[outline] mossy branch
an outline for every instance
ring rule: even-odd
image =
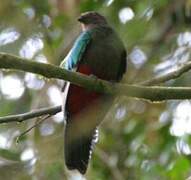
[[[80,86],[87,88],[87,89],[111,95],[124,95],[130,97],[139,98],[148,100],[153,101],[161,101],[175,99],[173,100],[186,99],[191,99],[191,88],[185,87],[173,87],[145,86],[160,83],[176,78],[180,76],[191,69],[191,63],[187,63],[175,71],[170,73],[163,76],[158,77],[139,83],[142,85],[131,85],[116,83],[112,83],[98,79],[92,78],[79,73],[68,71],[53,65],[41,63],[22,58],[8,54],[0,53],[0,69],[10,69],[33,73],[41,75],[47,78],[53,78],[58,79],[65,80]],[[0,118],[0,123],[11,122],[15,121],[20,122],[29,119],[47,114],[53,115],[61,111],[61,106],[54,107],[46,108],[23,114],[9,116]]]
[[[2,54],[1,52],[0,57],[0,69],[13,69],[22,71],[29,72],[41,75],[47,78],[52,78],[64,80],[69,81],[74,84],[81,86],[93,91],[110,95],[124,95],[130,97],[139,98],[148,100],[153,101],[160,101],[174,99],[176,100],[181,99],[191,99],[191,88],[185,87],[165,87],[151,86],[149,87],[137,85],[132,85],[117,83],[113,83],[106,81],[94,78],[75,72],[68,71],[56,66],[33,61],[25,59],[15,56],[7,54]]]

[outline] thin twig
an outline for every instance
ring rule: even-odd
[[[190,69],[191,71],[191,63],[190,61],[184,64],[178,69],[165,75],[164,75],[150,79],[139,83],[137,84],[142,85],[146,85],[148,86],[153,85],[159,85],[157,84],[163,83],[170,80],[175,79],[179,77],[183,74],[189,71]]]
[[[53,107],[43,108],[36,110],[31,111],[33,112],[29,112],[21,114],[13,115],[2,117],[0,117],[0,125],[1,123],[14,122],[22,122],[26,120],[34,118],[48,114],[49,115],[54,115],[60,112],[61,112],[61,106],[55,106]]]
[[[109,157],[104,151],[97,147],[95,149],[95,154],[106,164],[109,169],[115,180],[125,180],[125,179],[120,171],[117,166],[118,165],[112,165],[109,161]]]
[[[39,119],[34,125],[30,127],[19,135],[16,140],[17,144],[21,138],[30,131],[34,128],[41,124],[43,122],[50,117],[52,116],[50,115],[48,115],[44,117]]]

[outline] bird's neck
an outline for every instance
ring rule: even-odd
[[[93,30],[92,29],[97,27],[99,25],[95,24],[91,24],[87,25],[82,24],[82,29],[83,33],[85,31]]]

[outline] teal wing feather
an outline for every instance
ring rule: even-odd
[[[84,31],[86,32],[82,32],[78,38],[76,40],[72,48],[68,54],[62,62],[61,61],[60,67],[68,70],[71,70],[77,67],[78,64],[81,59],[82,56],[85,51],[87,46],[89,43],[91,39],[91,31]]]

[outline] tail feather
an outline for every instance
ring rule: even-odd
[[[68,169],[72,170],[77,169],[81,174],[85,174],[87,169],[89,160],[90,160],[94,144],[97,142],[98,138],[98,132],[97,128],[96,128],[85,136],[82,136],[73,140],[72,141],[71,133],[76,133],[74,132],[69,132],[71,131],[70,124],[67,124],[65,130],[65,162]]]

